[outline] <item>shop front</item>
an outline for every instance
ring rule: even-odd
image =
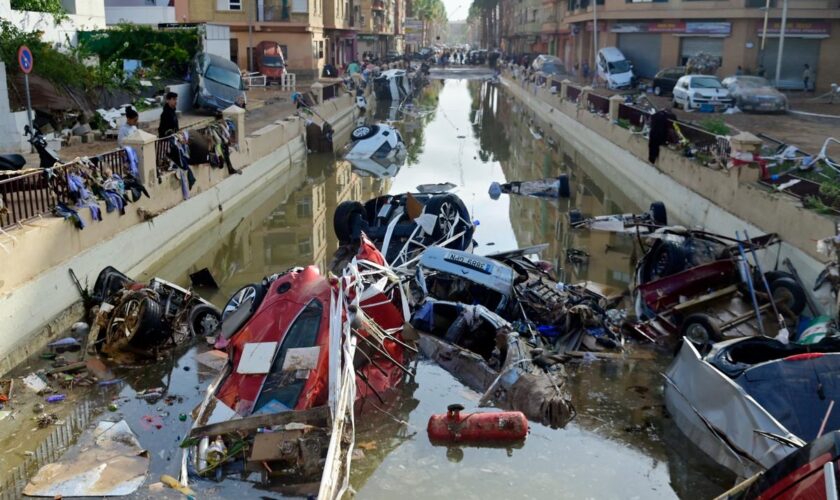
[[[822,44],[829,39],[831,26],[829,22],[815,21],[789,21],[786,25],[782,62],[778,87],[786,89],[803,89],[803,66],[807,63],[816,77],[819,73],[819,66]],[[780,23],[774,22],[768,25],[764,50],[759,52],[759,62],[765,69],[766,75],[771,81],[775,79],[779,45]],[[763,25],[757,28],[757,34],[759,41],[764,34]],[[813,90],[816,79],[811,81],[809,90]]]

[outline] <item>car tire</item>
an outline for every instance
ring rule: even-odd
[[[649,213],[655,225],[662,226],[667,226],[668,222],[667,211],[664,203],[660,201],[656,201],[650,204]]]
[[[261,303],[266,293],[264,285],[251,283],[242,287],[232,294],[222,310],[220,314],[222,322],[239,309],[242,305],[250,300],[251,304],[250,309],[251,313],[255,312]]]
[[[202,303],[196,305],[190,310],[188,324],[191,336],[196,337],[207,337],[212,335],[221,327],[222,316],[221,312],[214,306]]]
[[[150,347],[158,344],[166,338],[168,332],[164,331],[163,324],[163,310],[161,304],[144,291],[137,291],[129,294],[119,303],[112,314],[107,328],[108,342],[124,339],[127,343],[135,347],[142,348]]]
[[[793,278],[781,277],[769,283],[774,302],[797,316],[801,314],[807,304],[805,292],[796,282]]]
[[[655,96],[661,96],[662,94],[662,90],[660,86],[655,86],[653,91]]]
[[[450,232],[457,233],[461,230],[465,231],[465,235],[445,246],[465,251],[471,241],[473,228],[469,214],[462,200],[454,194],[440,194],[429,199],[425,206],[424,213],[436,215],[437,219],[432,235],[433,241],[439,241],[447,236]]]
[[[660,241],[650,252],[645,258],[642,276],[645,283],[678,273],[684,270],[686,263],[686,258],[684,249],[679,245],[673,243]]]
[[[561,174],[558,178],[558,196],[562,198],[570,198],[570,185],[569,178],[567,174]]]
[[[351,139],[355,141],[367,139],[374,136],[378,132],[379,128],[377,125],[363,125],[355,128],[351,133]]]
[[[682,321],[680,328],[680,336],[697,346],[701,347],[724,340],[724,338],[716,322],[711,316],[701,313],[696,313],[688,316]]]
[[[333,219],[335,233],[341,245],[345,245],[351,243],[354,238],[354,221],[357,216],[363,221],[365,221],[366,214],[364,206],[360,202],[354,201],[344,201],[337,206]]]

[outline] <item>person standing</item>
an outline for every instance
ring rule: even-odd
[[[741,66],[739,65],[736,70],[736,76],[740,76],[743,75],[743,70]]]
[[[160,138],[166,137],[180,130],[177,113],[177,107],[178,95],[174,92],[168,92],[165,96],[165,101],[162,113],[161,114],[158,132]]]
[[[124,147],[124,141],[126,138],[137,130],[139,119],[139,114],[131,106],[127,106],[125,110],[125,115],[126,121],[119,129],[117,141],[120,147]]]
[[[813,73],[809,65],[807,62],[804,66],[802,77],[804,89],[802,89],[806,92],[810,90],[810,84],[813,78]]]

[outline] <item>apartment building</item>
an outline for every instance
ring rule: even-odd
[[[585,62],[592,66],[595,52],[593,31],[597,14],[598,47],[617,46],[632,61],[637,73],[646,77],[653,76],[659,69],[682,64],[692,55],[702,51],[718,56],[721,61],[720,75],[734,74],[739,66],[746,71],[755,71],[762,65],[770,77],[774,77],[781,29],[782,0],[598,0],[597,6],[590,0],[557,0],[542,2],[534,0],[503,0],[513,12],[515,21],[505,40],[511,51],[519,53],[550,53],[563,59],[570,68],[579,67]],[[840,52],[840,0],[789,0],[780,83],[781,87],[800,88],[804,63],[815,71],[816,91],[827,91],[832,83],[840,83],[840,66],[836,55]]]
[[[358,54],[371,53],[379,57],[384,57],[388,52],[401,51],[404,43],[405,5],[403,0],[358,0],[360,9],[360,32],[358,36]]]
[[[230,47],[231,59],[244,69],[249,67],[251,47],[256,47],[263,41],[276,42],[283,48],[288,69],[300,78],[315,78],[320,75],[326,62],[327,41],[324,22],[327,0],[177,0],[175,4],[176,18],[181,22],[222,24],[230,28]]]

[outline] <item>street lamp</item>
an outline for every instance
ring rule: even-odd
[[[779,87],[780,81],[781,69],[783,58],[784,40],[785,36],[788,6],[788,0],[783,0],[782,16],[779,37],[779,44],[777,58],[775,81],[776,87]]]

